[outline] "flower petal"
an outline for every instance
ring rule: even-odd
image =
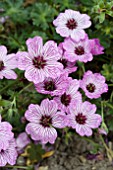
[[[36,36],[33,38],[29,38],[26,42],[27,48],[28,46],[28,51],[30,55],[30,57],[38,57],[36,56],[42,55],[43,39],[42,41],[42,38],[40,36]]]

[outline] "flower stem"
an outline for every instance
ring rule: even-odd
[[[85,137],[82,136],[82,137],[77,134],[76,134],[78,137],[83,139],[91,143],[91,144],[100,148],[101,146],[97,143],[92,140],[92,139]]]
[[[103,101],[101,101],[101,112],[102,120],[102,124],[104,122],[104,118],[103,105]]]
[[[12,82],[0,90],[0,94],[1,94],[8,88],[17,82],[19,81],[17,80],[16,80]]]
[[[6,165],[8,166],[4,166],[8,168],[13,168],[24,169],[28,169],[28,167],[22,166],[14,166]]]
[[[33,83],[31,83],[29,84],[21,90],[19,91],[19,95],[20,94],[25,90],[30,87]]]
[[[102,143],[106,150],[109,161],[112,162],[113,158],[113,152],[106,144],[101,134],[100,133],[100,138]]]

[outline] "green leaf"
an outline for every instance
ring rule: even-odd
[[[106,15],[107,14],[112,17],[113,17],[113,11],[106,11]]]
[[[6,107],[11,105],[11,101],[5,100],[0,100],[0,106]]]
[[[103,1],[104,0],[99,0],[98,3],[101,9],[105,7],[105,5]]]
[[[49,5],[46,3],[35,3],[34,7],[31,12],[30,16],[33,21],[33,25],[34,25],[41,28],[41,30],[45,30],[44,31],[49,28],[49,23],[52,23],[54,16],[57,15],[57,11]]]
[[[111,64],[104,64],[103,66],[103,70],[101,72],[105,77],[107,80],[108,81],[109,81],[113,82],[113,65]]]
[[[105,12],[101,12],[100,16],[99,17],[99,22],[102,23],[104,22],[105,18]]]
[[[29,156],[29,159],[32,161],[36,161],[34,160],[40,161],[42,158],[42,156],[45,152],[43,148],[42,150],[42,146],[38,144],[38,145],[33,144],[35,143],[31,143],[29,148],[28,148],[27,152]]]
[[[80,0],[82,3],[83,4],[87,6],[93,6],[94,3],[93,0]]]

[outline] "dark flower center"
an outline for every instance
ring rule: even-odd
[[[1,149],[1,153],[4,153],[4,151],[5,150]]]
[[[4,68],[4,64],[3,61],[0,61],[0,70],[1,72]]]
[[[77,21],[76,23],[75,19],[71,18],[73,19],[69,19],[66,24],[67,27],[72,30],[76,28],[77,26]]]
[[[50,116],[44,115],[41,117],[40,124],[44,127],[50,127],[50,126],[52,123],[52,118]]]
[[[71,100],[71,96],[66,94],[65,92],[61,97],[61,103],[65,105],[66,106],[68,106],[70,104]]]
[[[86,86],[86,89],[91,93],[93,93],[94,92],[96,88],[94,84],[90,83]]]
[[[48,91],[52,91],[56,90],[55,83],[51,80],[52,81],[48,81],[44,82],[44,89]]]
[[[43,59],[43,56],[37,56],[39,57],[34,57],[33,61],[32,59],[33,65],[36,67],[34,68],[43,69],[46,65],[46,60]]]
[[[78,113],[77,117],[76,115],[75,118],[76,122],[80,124],[85,124],[87,119],[86,116],[81,113]]]
[[[67,60],[65,59],[61,59],[57,61],[61,63],[62,63],[63,67],[64,65],[64,70],[67,66]]]
[[[75,54],[79,55],[83,55],[85,52],[83,47],[81,46],[79,46],[75,48]]]

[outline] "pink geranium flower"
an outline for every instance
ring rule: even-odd
[[[4,46],[0,46],[0,79],[3,79],[4,76],[6,79],[15,79],[17,78],[17,74],[11,69],[13,69],[17,68],[17,62],[16,55],[14,54],[8,54],[7,56],[7,48]]]
[[[63,74],[58,77],[53,79],[54,78],[45,78],[45,80],[43,82],[36,84],[35,85],[36,90],[40,93],[46,94],[50,94],[52,96],[60,95],[63,94],[66,89],[67,89],[70,79],[67,75],[66,73],[64,74]]]
[[[16,149],[16,144],[14,139],[12,139],[11,141],[10,139],[9,146],[7,149],[2,149],[0,152],[0,167],[4,167],[7,163],[11,165],[12,165],[16,164],[16,160],[18,155]]]
[[[14,135],[12,131],[12,127],[9,123],[4,121],[5,122],[1,122],[1,114],[0,116],[0,152],[1,150],[5,150],[9,147],[9,143],[12,138],[13,140]]]
[[[59,76],[61,73],[63,69],[63,65],[57,61],[60,57],[59,53],[58,52],[57,44],[53,41],[49,41],[43,46],[42,38],[38,36],[37,36],[33,38],[29,38],[26,42],[28,48],[28,52],[19,52],[17,53],[18,63],[18,68],[22,70],[25,70],[25,76],[28,80],[33,82],[36,84],[40,82],[44,81],[45,78],[48,77],[54,78]]]
[[[81,96],[80,92],[77,91],[79,87],[79,81],[75,79],[73,80],[71,80],[69,85],[68,87],[63,94],[56,97],[54,97],[54,100],[57,102],[58,106],[59,109],[67,113],[68,115],[70,111],[69,111],[72,106],[73,108],[74,104],[75,106],[77,101],[81,101],[82,100],[82,96]]]
[[[108,132],[103,128],[98,128],[98,133],[104,135],[106,135],[107,137]]]
[[[54,24],[56,28],[56,32],[62,36],[63,37],[69,37],[69,36],[73,39],[77,41],[81,40],[79,39],[84,39],[85,35],[85,33],[84,29],[85,29],[91,26],[90,16],[89,18],[89,16],[85,14],[81,14],[80,12],[69,9],[67,11],[66,9],[64,13],[60,13],[58,17],[53,21],[53,25]]]
[[[31,138],[36,141],[36,140],[40,140],[44,144],[48,142],[52,144],[54,143],[57,137],[57,132],[55,128],[54,127],[58,128],[62,128],[65,127],[65,122],[63,122],[65,114],[57,111],[59,109],[57,103],[55,101],[46,99],[42,101],[40,106],[36,104],[30,104],[28,109],[25,113],[25,116],[28,121],[30,121],[31,122],[27,124],[26,128],[26,132],[31,135]]]
[[[63,43],[60,43],[58,47],[59,51],[61,57],[60,58],[58,61],[63,64],[64,69],[63,67],[64,73],[67,72],[69,74],[76,71],[77,69],[76,65],[75,67],[76,62],[74,61],[75,62],[70,62],[66,57],[65,59],[65,54],[64,56],[65,51],[63,47]]]
[[[100,97],[102,93],[104,93],[108,91],[108,86],[105,82],[105,77],[103,76],[99,73],[94,73],[93,75],[92,71],[89,71],[85,72],[85,73],[82,80],[80,82],[80,86],[83,90],[85,93],[87,97],[92,99],[94,98],[98,98]]]
[[[71,40],[73,39],[67,38],[66,38],[63,44],[63,48],[65,49],[65,58],[72,62],[77,61],[77,60],[82,62],[86,62],[85,63],[92,60],[93,58],[92,51],[91,53],[92,48],[91,47],[90,42],[87,36],[86,35],[85,39],[81,40],[78,42]]]
[[[16,139],[17,150],[20,151],[27,145],[30,143],[30,140],[27,134],[25,133],[27,132],[23,132],[21,133],[20,133]]]
[[[103,52],[104,48],[105,47],[101,46],[101,45],[98,38],[96,38],[91,40],[90,39],[90,43],[92,50],[91,48],[91,53],[94,55],[99,55],[105,53]]]
[[[100,115],[96,114],[95,115],[96,109],[96,105],[90,103],[86,101],[86,102],[83,103],[79,102],[77,103],[75,107],[71,108],[70,109],[70,113],[72,113],[68,116],[69,120],[69,126],[76,130],[77,133],[81,136],[91,136],[92,134],[92,129],[98,128],[102,120]]]

